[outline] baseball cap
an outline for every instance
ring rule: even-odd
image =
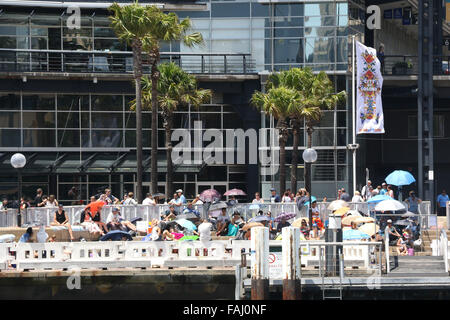
[[[389,219],[388,218],[387,223],[392,223],[392,221],[393,220]]]
[[[271,188],[270,191],[276,191],[276,189],[275,188]]]
[[[183,190],[181,189],[176,190],[177,194],[179,192],[183,193]]]
[[[113,212],[119,211],[119,208],[115,207],[113,208],[112,209]]]
[[[382,184],[383,185],[387,185],[384,181]]]

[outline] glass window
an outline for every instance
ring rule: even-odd
[[[125,133],[125,147],[137,148],[136,147],[136,130],[126,130]],[[143,147],[146,148],[150,148],[151,144],[150,145],[151,137],[151,130],[143,130]]]
[[[305,44],[306,62],[311,63],[329,63],[335,61],[335,57],[334,38],[305,38]]]
[[[23,103],[23,110],[55,110],[55,96],[53,95],[23,95],[22,99]]]
[[[337,126],[340,127],[346,127],[346,121],[347,113],[345,112],[337,112]]]
[[[94,49],[97,50],[107,50],[105,49],[112,51],[125,51],[126,47],[126,46],[125,42],[122,42],[117,39],[95,39],[95,44]]]
[[[303,47],[304,39],[276,39],[274,45],[274,57],[275,63],[304,63],[304,49]]]
[[[123,114],[121,113],[97,113],[93,112],[91,115],[91,126],[93,129],[100,128],[123,128]]]
[[[32,49],[47,49],[47,38],[40,37],[38,38],[34,37],[33,39],[32,37],[31,43]]]
[[[334,130],[332,129],[316,129],[313,131],[312,142],[313,146],[333,146],[334,136]]]
[[[243,128],[243,123],[241,118],[238,114],[234,113],[226,113],[224,114],[223,115],[223,127],[224,129]]]
[[[88,27],[82,28],[84,27],[80,28],[69,29],[68,27],[64,27],[63,30],[63,36],[66,37],[76,38],[83,37],[92,37],[92,28]]]
[[[127,112],[125,115],[125,125],[127,129],[137,128],[136,127],[136,114],[132,112]],[[151,128],[151,113],[143,113],[142,116],[142,127],[145,128]]]
[[[71,95],[59,95],[59,93],[57,97],[58,111],[63,110],[72,111],[79,110],[80,105],[81,106],[81,110],[88,111],[89,111],[89,96]]]
[[[20,142],[20,138],[21,134],[19,129],[0,129],[0,139],[1,147],[19,147],[21,146]]]
[[[99,37],[114,38],[117,36],[112,28],[104,27],[95,27],[94,30],[94,37]]]
[[[23,129],[23,147],[55,147],[55,138],[56,134],[55,130],[35,130]]]
[[[304,5],[302,4],[276,4],[274,9],[275,15],[276,16],[290,17],[295,16],[304,16]]]
[[[5,128],[20,128],[20,112],[1,112],[0,115],[0,127]]]
[[[83,38],[79,37],[77,38],[63,38],[63,48],[66,50],[80,50],[91,51],[93,47],[92,46],[92,39],[90,38]]]
[[[92,133],[92,147],[97,147],[106,148],[111,147],[113,148],[118,147],[122,147],[122,143],[123,139],[122,134],[122,130],[93,130]]]
[[[80,147],[80,131],[78,130],[58,130],[58,147]],[[87,130],[82,130],[81,133],[81,139],[83,143],[82,147],[87,147],[89,144],[89,131]]]
[[[0,110],[20,110],[20,95],[5,93],[7,94],[0,94]]]
[[[211,6],[211,16],[214,17],[249,17],[250,15],[250,8],[249,3],[213,3]]]
[[[319,123],[318,124],[319,127],[334,127],[334,112],[332,111],[325,111],[322,113],[322,117]]]
[[[255,3],[251,3],[252,17],[269,17],[270,15],[270,6],[266,4]]]
[[[104,95],[100,96],[94,95],[90,98],[92,98],[92,111],[123,111],[123,96],[121,95]]]
[[[55,126],[55,113],[53,112],[23,112],[23,127],[26,128],[54,128]]]
[[[58,110],[57,120],[58,128],[79,128],[80,126],[80,120],[79,122],[80,113],[78,112],[59,112]],[[84,128],[89,128],[89,113],[85,112],[84,111],[81,115],[81,126]]]

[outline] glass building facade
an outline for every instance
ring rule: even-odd
[[[69,50],[75,54],[89,52],[130,52],[130,48],[116,38],[109,24],[106,9],[82,9],[81,29],[70,29],[67,25],[68,16],[63,9],[21,7],[19,0],[15,6],[4,6],[0,19],[0,82],[5,85],[0,86],[0,150],[6,157],[0,159],[0,173],[3,177],[0,193],[13,195],[14,184],[9,179],[7,154],[18,150],[30,156],[37,153],[30,162],[30,168],[41,160],[48,167],[57,162],[57,168],[34,178],[24,176],[25,195],[32,196],[33,188],[41,185],[49,187],[45,192],[54,193],[64,201],[69,187],[77,182],[86,200],[96,189],[111,185],[115,194],[134,190],[135,177],[131,169],[135,162],[136,118],[128,106],[135,92],[130,79],[132,61],[129,56],[119,61],[104,57],[100,68],[92,69],[92,76],[117,73],[113,77],[95,84],[90,80],[77,78],[75,64],[70,65],[61,50]],[[363,33],[361,15],[364,8],[360,1],[307,1],[292,3],[270,3],[263,1],[218,1],[194,2],[203,5],[203,9],[184,11],[182,3],[176,13],[180,18],[191,17],[194,31],[202,32],[205,42],[203,46],[189,48],[178,42],[164,43],[160,51],[171,53],[192,53],[191,57],[180,55],[178,62],[185,70],[199,74],[200,86],[215,91],[212,100],[198,109],[187,107],[176,110],[174,128],[191,128],[194,120],[202,120],[203,129],[268,128],[273,127],[273,119],[257,112],[248,104],[251,94],[262,87],[260,74],[296,67],[310,67],[315,71],[326,71],[334,82],[337,91],[346,90],[350,96],[348,71],[349,35]],[[313,145],[318,151],[319,159],[313,166],[313,187],[319,196],[333,196],[337,187],[349,187],[351,158],[346,148],[349,141],[349,106],[344,102],[333,110],[324,112],[323,119],[313,132]],[[176,188],[180,187],[187,191],[188,199],[204,188],[213,186],[219,189],[238,188],[261,192],[267,197],[269,188],[278,185],[278,176],[259,176],[250,178],[248,166],[242,165],[203,166],[193,168],[177,168],[174,179]],[[202,77],[194,61],[196,54],[211,54],[249,54],[249,67],[241,80],[226,75],[233,71],[233,57],[228,58],[229,67],[218,71],[222,78]],[[158,157],[159,179],[162,192],[165,179],[165,136],[161,117],[159,117],[158,132]],[[150,154],[151,114],[144,110],[143,119],[144,160]],[[56,65],[64,65],[69,76],[57,79],[54,74],[63,70]],[[298,169],[299,187],[303,185],[303,168],[301,158]],[[291,159],[292,142],[292,136],[287,143],[287,165]],[[114,66],[126,64],[126,72],[119,76]],[[114,171],[100,170],[113,164],[119,158],[119,163]],[[303,130],[301,134],[300,153],[305,146],[306,137]],[[24,71],[41,71],[39,79]],[[88,65],[96,61],[90,58],[77,64]],[[145,184],[148,191],[149,168],[146,168]],[[212,57],[206,57],[206,65],[214,62]],[[72,170],[59,170],[66,165]],[[85,163],[87,170],[78,170]],[[211,67],[206,73],[215,73]],[[66,158],[57,161],[64,153]],[[12,83],[11,75],[17,78]]]

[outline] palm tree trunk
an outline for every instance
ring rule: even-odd
[[[158,92],[157,87],[159,79],[160,74],[157,65],[159,61],[159,54],[158,50],[154,50],[151,54],[151,64],[152,96],[151,102],[152,104],[152,118],[151,151],[151,181],[152,193],[158,193],[157,186],[158,179],[157,166],[157,161],[158,133],[157,129],[158,123]]]
[[[163,112],[164,122],[165,134],[165,138],[167,166],[166,187],[166,199],[170,199],[172,194],[173,174],[173,165],[171,155],[172,151],[171,132],[173,125],[173,113],[169,112]]]
[[[287,138],[287,125],[284,119],[280,119],[279,121],[278,119],[278,127],[280,131],[279,139],[280,151],[280,172],[279,176],[280,184],[280,196],[281,198],[284,193],[286,188],[286,173],[285,160],[286,156],[285,149]]]
[[[293,138],[293,149],[292,153],[291,172],[290,171],[291,179],[291,190],[295,195],[297,188],[297,177],[298,155],[298,150],[299,140],[300,126],[299,122],[296,118],[292,120]]]
[[[142,103],[141,92],[142,64],[142,42],[139,40],[135,40],[132,45],[134,61],[134,75],[136,95],[136,157],[137,161],[136,182],[136,197],[138,202],[141,203],[143,199],[142,198],[142,180],[143,176],[142,157]]]

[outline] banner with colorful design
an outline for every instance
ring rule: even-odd
[[[383,80],[380,69],[380,62],[377,57],[376,50],[373,48],[367,47],[357,41],[356,42],[357,84],[356,132],[357,134],[372,133],[385,133],[384,128],[384,120],[382,106],[381,92]]]

